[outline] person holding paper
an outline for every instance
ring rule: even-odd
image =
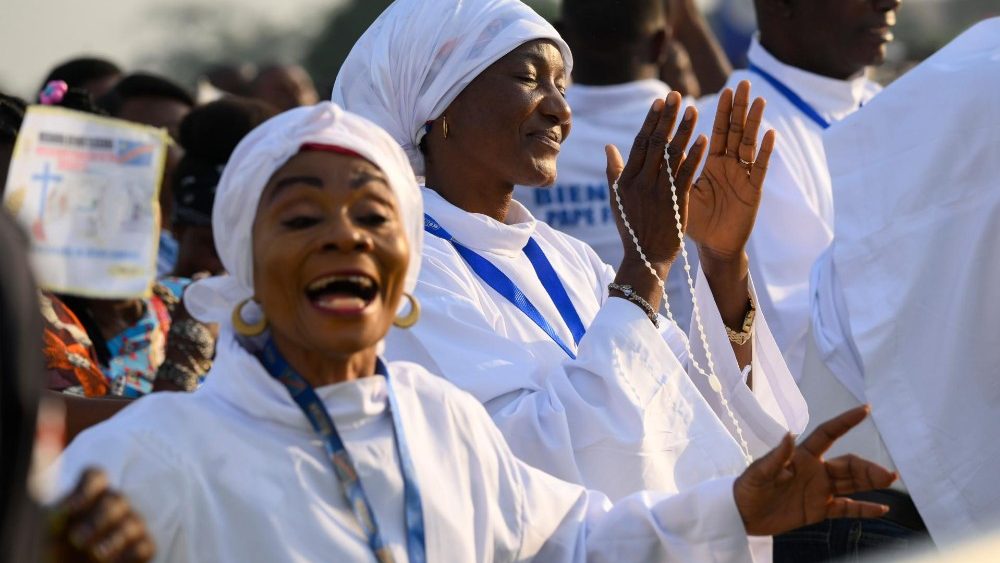
[[[193,389],[211,364],[215,338],[205,326],[187,317],[179,298],[188,280],[178,278],[155,283],[151,260],[155,255],[157,162],[162,156],[162,133],[98,116],[87,92],[54,84],[47,97],[51,105],[30,108],[20,134],[33,142],[19,143],[11,170],[11,188],[5,195],[6,206],[15,211],[32,235],[32,254],[42,287],[41,308],[46,325],[44,344],[49,389],[67,395],[69,436],[121,409],[128,401],[95,399],[106,397],[137,398],[157,388]]]

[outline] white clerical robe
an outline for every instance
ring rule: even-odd
[[[744,79],[752,83],[752,95],[765,98],[767,102],[761,134],[769,128],[777,132],[776,146],[771,158],[755,226],[747,247],[752,275],[758,285],[761,309],[767,314],[774,336],[794,377],[799,378],[802,368],[810,316],[809,281],[812,264],[831,242],[833,230],[833,197],[822,140],[823,129],[757,73],[739,69],[731,74],[726,86],[733,89]],[[829,122],[836,122],[856,111],[880,90],[880,86],[863,76],[847,80],[837,80],[813,74],[781,62],[763,48],[755,37],[747,54],[749,61],[785,84]],[[701,133],[710,134],[718,97],[712,96],[699,101]]]
[[[515,200],[511,205],[506,224],[453,206],[432,190],[424,189],[425,210],[459,242],[481,254],[509,276],[571,347],[573,338],[522,249],[533,236],[555,269],[587,330],[573,360],[528,317],[477,277],[449,242],[431,235],[426,236],[421,274],[415,294],[422,306],[421,320],[411,329],[389,331],[387,357],[419,363],[471,393],[485,405],[516,456],[561,479],[599,490],[616,500],[638,490],[683,491],[709,478],[738,474],[746,466],[728,417],[704,377],[691,368],[683,345],[685,334],[662,319],[659,333],[640,308],[624,299],[608,299],[607,288],[615,273],[585,244],[538,222]],[[754,456],[768,451],[786,431],[801,432],[807,420],[806,406],[768,331],[766,319],[759,315],[754,339],[753,391],[746,387],[707,282],[700,274],[697,288],[710,348],[726,395]],[[693,338],[692,349],[704,366],[704,352],[698,338]]]
[[[71,489],[83,468],[93,465],[107,470],[113,486],[122,490],[145,519],[158,547],[157,562],[261,562],[376,561],[348,503],[322,444],[287,391],[224,329],[219,344],[219,354],[205,385],[194,394],[158,393],[145,397],[111,419],[79,435],[62,456],[60,492]],[[414,364],[392,363],[389,372],[421,495],[428,561],[537,561],[541,562],[704,561],[745,561],[748,541],[733,496],[733,478],[708,481],[683,494],[640,493],[621,500],[613,507],[605,496],[556,479],[515,459],[479,401]],[[407,562],[403,485],[387,401],[387,379],[379,375],[316,389],[334,421],[352,458],[382,534],[396,561]]]
[[[590,245],[603,262],[617,268],[622,261],[624,249],[612,215],[618,211],[611,203],[606,171],[605,145],[614,144],[626,160],[636,136],[654,100],[665,98],[672,89],[665,83],[654,78],[626,83],[602,86],[571,84],[566,93],[566,100],[573,112],[572,132],[562,144],[557,163],[558,176],[554,186],[539,188],[517,186],[514,196],[534,217],[550,226]],[[671,269],[666,282],[672,313],[679,326],[688,328],[691,317],[691,301],[683,268],[678,264]]]
[[[861,111],[829,129],[825,141],[836,199],[835,238],[830,250],[814,267],[813,322],[816,349],[827,367],[854,399],[871,403],[874,425],[937,545],[949,545],[966,536],[984,533],[1000,526],[1000,445],[990,433],[1000,422],[1000,386],[996,383],[1000,356],[1000,282],[1000,189],[1000,127],[1000,17],[975,26],[895,82]]]

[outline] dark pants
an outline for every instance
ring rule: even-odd
[[[929,537],[926,531],[916,531],[885,519],[862,520],[858,519],[835,519],[802,528],[774,537],[774,563],[803,563],[837,561],[853,562],[882,550],[911,552],[921,551],[929,545]]]

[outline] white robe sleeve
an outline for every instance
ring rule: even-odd
[[[745,562],[751,560],[751,546],[734,499],[734,477],[709,480],[679,494],[637,492],[612,504],[604,494],[562,481],[517,459],[480,404],[464,394],[454,393],[453,398],[460,427],[480,459],[476,466],[496,468],[494,472],[476,482],[495,491],[495,506],[504,507],[504,515],[516,517],[495,520],[489,537],[515,537],[519,546],[515,560],[559,563],[682,562],[702,561],[723,562]]]
[[[488,318],[473,291],[464,289],[474,282],[426,257],[418,288],[423,310],[421,320],[412,330],[391,330],[385,352],[390,359],[413,361],[451,381],[483,403],[515,453],[522,460],[564,480],[589,486],[615,499],[656,484],[658,489],[674,489],[671,457],[690,437],[686,426],[691,410],[684,399],[661,392],[665,381],[675,383],[685,375],[654,326],[637,306],[622,299],[608,299],[602,306],[579,344],[577,358],[553,362],[548,342],[544,349],[506,337],[493,323],[504,321]],[[674,361],[672,366],[660,360]]]
[[[722,384],[722,390],[750,448],[751,455],[756,458],[766,453],[776,446],[787,431],[798,435],[805,430],[808,422],[808,407],[778,348],[762,310],[758,308],[752,337],[753,357],[751,369],[752,389],[746,385],[746,380],[738,364],[710,287],[700,267],[695,287],[703,325],[716,372]],[[712,390],[706,377],[701,374],[683,350],[677,353],[687,361],[689,375],[712,408],[733,435],[737,435],[735,427],[718,394]],[[708,373],[708,364],[705,351],[696,323],[693,318],[689,336],[692,351],[699,365]],[[756,303],[759,295],[751,278],[749,290]]]
[[[753,390],[748,387],[736,359],[710,287],[701,268],[696,268],[695,293],[700,310],[709,350],[713,359],[716,373],[723,385],[723,391],[750,447],[751,456],[759,457],[777,445],[786,432],[798,434],[804,431],[808,422],[808,407],[787,367],[762,311],[758,308],[752,340],[753,352],[752,372]],[[738,438],[736,430],[717,393],[711,389],[706,378],[689,358],[685,344],[690,339],[692,352],[698,364],[705,372],[709,373],[705,350],[692,313],[690,333],[687,337],[673,324],[661,317],[660,321],[662,337],[673,353],[686,368],[690,378],[734,438]],[[603,274],[608,284],[613,280],[614,272],[608,267]],[[758,296],[751,276],[750,289],[752,297],[757,303]],[[671,269],[683,271],[683,262],[678,258]],[[683,294],[690,304],[690,290],[685,287]]]
[[[114,418],[114,423],[105,423],[87,430],[74,439],[57,462],[57,485],[53,502],[72,491],[85,468],[96,467],[106,472],[111,487],[125,494],[133,509],[142,516],[156,545],[156,561],[196,561],[202,556],[187,539],[181,525],[184,519],[196,516],[184,514],[188,492],[184,476],[189,474],[177,457],[147,432],[134,432],[127,428],[128,408]]]
[[[779,148],[775,150],[768,167],[767,180],[754,229],[747,246],[752,276],[759,282],[759,311],[766,311],[770,317],[775,340],[786,358],[790,369],[796,379],[800,377],[810,316],[809,280],[812,266],[817,257],[832,241],[833,233],[814,201],[815,195],[808,193],[795,178],[800,177],[782,154],[781,146],[783,137],[779,137]]]

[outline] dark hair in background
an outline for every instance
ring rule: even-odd
[[[563,0],[561,7],[560,24],[566,29],[571,30],[597,51],[610,47],[632,44],[646,37],[652,25],[663,20],[665,9],[663,0]],[[574,50],[580,47],[573,45]]]
[[[220,164],[224,164],[228,160],[236,146],[252,129],[278,113],[274,107],[264,102],[252,99],[233,96],[229,96],[196,108],[189,113],[181,123],[179,142],[186,152],[185,156],[190,156]]]
[[[107,112],[97,105],[89,91],[82,88],[70,87],[61,100],[56,106],[97,115],[108,116]]]
[[[81,57],[72,59],[61,64],[52,69],[39,88],[40,93],[51,80],[60,80],[66,82],[69,87],[82,87],[85,83],[95,80],[99,80],[110,76],[121,75],[124,71],[114,63],[105,59],[94,57]]]
[[[174,175],[174,192],[176,203],[176,224],[207,225],[211,224],[211,208],[214,201],[215,190],[221,175],[221,171],[239,142],[254,128],[278,113],[274,106],[258,100],[229,96],[196,108],[187,115],[180,125],[179,142],[185,151]]]
[[[195,104],[194,98],[185,88],[166,78],[152,74],[140,73],[134,73],[123,78],[116,84],[114,88],[98,100],[98,105],[113,117],[119,115],[124,104],[129,99],[146,97],[170,99],[193,108]]]
[[[27,103],[18,98],[0,93],[0,143],[5,144],[13,144],[23,121]]]

